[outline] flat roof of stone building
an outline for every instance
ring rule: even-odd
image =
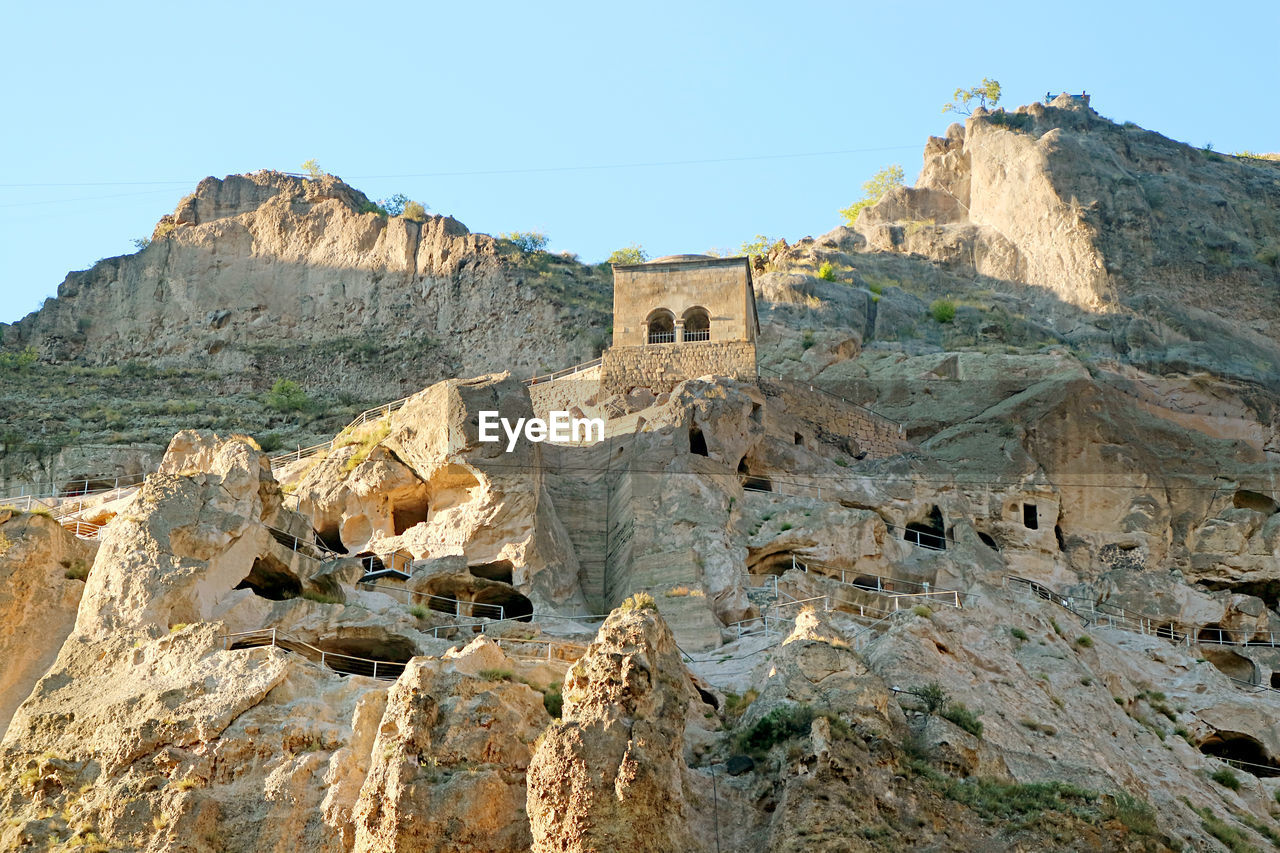
[[[616,270],[628,270],[651,269],[660,266],[668,265],[673,266],[734,266],[746,263],[749,274],[750,268],[749,258],[745,256],[726,257],[714,257],[702,254],[680,254],[666,256],[639,264],[615,264],[611,267]]]

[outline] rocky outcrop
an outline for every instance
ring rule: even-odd
[[[480,442],[478,424],[481,411],[494,411],[511,420],[533,416],[525,386],[506,374],[441,382],[411,397],[400,410],[356,433],[319,461],[307,460],[285,474],[285,481],[298,499],[298,506],[330,545],[345,552],[382,555],[384,565],[400,558],[402,569],[410,562],[460,555],[464,571],[469,566],[484,578],[501,564],[506,582],[541,608],[578,606],[578,565],[573,546],[546,492],[540,445],[521,440],[509,453],[506,442]]]
[[[412,661],[387,695],[387,706],[373,747],[373,760],[354,813],[356,851],[436,851],[512,853],[530,849],[530,828],[525,813],[524,779],[535,741],[549,721],[541,693],[511,675],[518,667],[483,636],[455,655]]]
[[[53,662],[75,621],[75,614],[96,549],[95,545],[78,539],[48,516],[17,513],[0,507],[0,660],[5,664],[0,669],[0,739],[7,727],[14,711]]]
[[[657,851],[706,849],[705,840],[694,837],[688,828],[691,792],[684,757],[685,730],[692,707],[700,703],[669,630],[651,604],[638,600],[611,615],[584,656],[565,677],[563,721],[552,724],[540,742],[528,771],[528,808],[535,852],[624,850]]]
[[[470,375],[501,368],[531,375],[540,369],[583,361],[596,354],[590,334],[566,334],[566,330],[601,327],[606,288],[593,269],[545,254],[536,260],[575,297],[558,302],[537,286],[539,272],[512,245],[470,231],[451,217],[430,215],[422,222],[378,215],[362,193],[333,176],[302,178],[265,171],[204,180],[157,228],[150,245],[137,254],[103,260],[89,270],[68,275],[54,301],[6,330],[6,344],[33,345],[47,358],[109,364],[136,359],[172,367],[195,366],[235,372],[280,360],[307,368],[311,381],[349,382],[356,373],[376,383],[388,400],[403,393],[399,378],[421,385],[457,371]],[[417,376],[379,377],[360,368],[374,352],[400,347],[399,364],[416,363]],[[348,348],[322,350],[333,339],[347,342]],[[501,339],[515,343],[494,350],[492,342]]]

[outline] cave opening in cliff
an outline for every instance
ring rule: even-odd
[[[789,550],[759,555],[753,560],[748,557],[748,573],[752,575],[766,575],[779,576],[796,566],[796,555]]]
[[[1275,514],[1280,508],[1276,500],[1265,494],[1249,490],[1239,490],[1234,493],[1232,503],[1235,508],[1244,508],[1260,512],[1268,515]]]
[[[802,434],[796,431],[793,435],[793,441],[794,445],[803,447],[805,444],[804,438]]]
[[[1212,623],[1202,627],[1197,635],[1197,640],[1202,643],[1220,644],[1232,644],[1236,643],[1233,633],[1222,628],[1220,624],[1216,623]]]
[[[315,529],[315,533],[320,543],[330,550],[340,554],[347,554],[348,550],[345,546],[341,538],[338,523],[334,523],[322,525]]]
[[[1218,731],[1208,737],[1198,747],[1202,753],[1230,761],[1239,762],[1238,768],[1260,778],[1268,778],[1280,776],[1280,769],[1271,759],[1261,742],[1246,734],[1234,732]]]
[[[905,525],[903,540],[919,546],[935,550],[946,550],[946,530],[943,516],[940,509],[937,505],[933,505],[924,520],[911,522]]]
[[[392,508],[392,522],[395,535],[402,535],[411,528],[428,520],[429,516],[429,503],[424,489],[421,494],[405,497],[394,501]]]
[[[1023,503],[1023,520],[1024,526],[1028,529],[1035,530],[1039,528],[1038,508],[1036,504],[1032,503]]]
[[[1280,689],[1280,672],[1273,672],[1270,677],[1270,685],[1272,689]]]
[[[1200,581],[1196,584],[1211,591],[1228,591],[1232,593],[1254,596],[1262,600],[1269,610],[1275,610],[1280,609],[1280,580],[1260,580],[1243,582]]]
[[[386,566],[380,557],[372,552],[362,552],[354,556],[360,561],[360,563],[366,574],[378,573],[386,571]]]
[[[387,633],[380,636],[362,637],[328,638],[317,640],[311,644],[327,653],[381,661],[385,660],[406,663],[419,652],[416,645],[407,638]]]
[[[1242,682],[1253,683],[1255,675],[1255,667],[1253,661],[1228,648],[1209,646],[1202,646],[1199,653],[1216,668],[1228,677]]]
[[[977,534],[982,543],[992,550],[997,552],[1001,551],[995,539],[990,534],[980,531]]]
[[[449,615],[457,615],[458,611],[458,601],[455,595],[448,593],[442,593],[438,592],[425,596],[425,604],[431,610]]]
[[[503,585],[493,585],[478,591],[473,598],[474,604],[501,606],[503,618],[527,622],[532,621],[533,607],[531,600],[511,587]],[[486,607],[476,615],[485,615]]]
[[[302,592],[302,582],[282,561],[270,555],[264,555],[256,558],[249,573],[234,589],[251,589],[255,595],[274,601],[279,601],[298,597]]]
[[[406,638],[388,634],[378,637],[320,639],[310,645],[324,653],[318,662],[339,673],[393,679],[402,674],[408,661],[418,653],[416,646]]]
[[[697,427],[691,427],[689,432],[690,450],[692,454],[698,455],[706,457],[709,455],[706,441],[701,429]]]
[[[112,489],[122,481],[128,483],[138,483],[138,477],[123,477],[116,479],[97,478],[81,476],[66,481],[60,490],[60,494],[64,496],[77,496]]]
[[[753,474],[750,470],[745,457],[740,462],[737,469],[744,489],[755,491],[773,492],[771,480],[767,477]]]
[[[513,563],[509,560],[500,560],[492,562],[472,565],[468,567],[469,573],[476,577],[501,582],[507,584],[513,584]]]

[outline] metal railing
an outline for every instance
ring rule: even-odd
[[[912,544],[928,549],[942,551],[946,551],[946,536],[926,531],[907,527],[903,529],[903,540]],[[895,525],[885,524],[891,529],[896,529]]]
[[[319,560],[330,560],[340,558],[344,556],[320,542],[313,531],[310,536],[310,541],[299,536],[277,528],[266,526],[267,530],[277,542],[295,552]]]
[[[685,329],[683,338],[684,342],[701,342],[710,340],[710,329],[700,330],[693,330]]]
[[[663,344],[675,342],[675,334],[673,330],[672,332],[649,332],[647,336],[647,344]]]
[[[270,457],[270,464],[273,469],[310,457],[333,448],[334,439],[305,448],[299,447],[296,451],[285,454]]]
[[[501,605],[464,601],[452,597],[414,591],[404,588],[368,582],[358,582],[357,586],[362,589],[383,593],[399,600],[408,606],[425,606],[431,610],[449,615],[455,615],[496,620],[505,620],[505,608]],[[453,627],[475,627],[472,625],[465,626],[439,626],[437,630]]]
[[[861,590],[891,597],[937,598],[940,603],[960,608],[959,591],[938,587],[931,587],[929,583],[885,577],[815,562],[805,562],[792,554],[792,568],[824,577]],[[826,570],[810,572],[810,568]],[[839,572],[838,577],[830,573]],[[848,578],[852,573],[853,579]]]
[[[585,652],[586,647],[580,644],[563,641],[498,637],[490,638],[510,657],[517,657],[529,659],[575,661],[581,657]],[[522,646],[540,646],[545,648],[545,653],[531,654],[520,648]]]
[[[408,579],[411,575],[410,569],[412,562],[412,558],[399,553],[393,553],[385,557],[372,554],[358,557],[360,563],[366,574],[388,573],[401,575],[403,579]]]
[[[524,384],[529,387],[541,384],[589,370],[602,364],[602,358],[597,358],[549,374],[541,375],[525,380]]]
[[[64,487],[52,492],[27,494],[23,493],[6,497],[0,497],[0,504],[6,505],[13,501],[28,499],[39,501],[94,496],[115,490],[140,485],[147,475],[143,473],[128,475],[104,475],[84,477],[71,481]],[[78,483],[81,488],[75,488]],[[90,484],[105,484],[91,486]]]
[[[93,523],[77,519],[77,520],[64,521],[60,522],[62,526],[79,538],[89,540],[95,540],[99,538],[103,525],[93,524]]]
[[[1005,580],[1006,586],[1019,587],[1040,598],[1054,603],[1079,617],[1086,626],[1104,627],[1152,636],[1188,647],[1199,645],[1280,648],[1280,635],[1273,632],[1262,634],[1241,629],[1225,629],[1216,624],[1187,624],[1130,612],[1117,606],[1064,596],[1044,585],[1026,578],[1007,576]]]
[[[294,451],[270,457],[269,459],[272,470],[333,449],[338,436],[331,439],[305,448],[300,447]],[[378,420],[402,408],[411,397],[405,397],[365,411],[358,415],[339,432],[340,436],[367,423]]]
[[[299,655],[322,666],[344,675],[360,675],[382,680],[394,680],[402,674],[406,666],[405,662],[373,659],[331,652],[279,632],[276,628],[228,634],[222,637],[224,651],[268,647],[280,648]]]

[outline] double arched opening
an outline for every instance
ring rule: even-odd
[[[658,344],[708,341],[711,339],[710,318],[708,311],[701,307],[693,307],[685,311],[678,321],[673,312],[665,308],[654,309],[646,320],[645,340],[647,344]]]

